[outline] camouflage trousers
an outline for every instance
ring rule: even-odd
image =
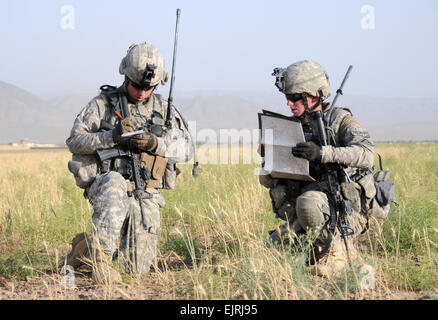
[[[143,199],[144,212],[148,229],[144,227],[141,216],[139,201],[133,196],[127,196],[131,183],[124,179],[122,175],[116,172],[108,172],[97,177],[87,191],[88,198],[93,207],[92,222],[93,226],[92,235],[92,246],[93,252],[98,249],[109,255],[118,256],[119,263],[126,272],[143,274],[149,272],[152,262],[156,255],[158,238],[160,230],[160,209],[166,204],[163,196],[155,190],[150,199]]]
[[[305,230],[312,230],[319,234],[315,242],[317,245],[324,246],[329,238],[330,234],[327,223],[330,217],[330,207],[328,198],[325,192],[312,190],[305,192],[298,197],[296,201],[296,213],[299,224]],[[355,236],[361,233],[365,226],[366,222],[366,218],[358,212],[353,210],[353,212],[347,216],[348,223]],[[340,239],[340,234],[339,230],[335,230],[333,235],[333,245],[337,243]]]
[[[275,187],[271,192],[271,196],[277,216],[288,222],[277,230],[271,233],[270,237],[273,242],[278,242],[291,230],[297,234],[301,234],[309,231],[313,232],[316,236],[315,244],[319,246],[324,246],[330,238],[332,239],[331,246],[340,241],[340,232],[334,229],[334,234],[331,234],[328,228],[328,221],[330,217],[330,204],[326,193],[320,190],[315,184],[315,188],[308,188],[296,198],[280,199],[282,197],[276,197],[277,194],[286,195],[283,191],[275,193]],[[362,232],[366,224],[366,218],[361,214],[360,210],[355,210],[346,217],[355,237]],[[281,203],[277,209],[275,203]]]

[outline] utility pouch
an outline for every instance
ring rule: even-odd
[[[368,174],[357,182],[363,187],[365,197],[361,195],[362,204],[366,204],[365,211],[362,207],[362,214],[368,214],[377,218],[384,219],[386,218],[389,212],[391,203],[393,202],[398,205],[394,200],[395,192],[395,184],[390,178],[390,170],[383,170],[381,157],[378,153],[380,170],[376,172]]]
[[[357,183],[353,182],[350,183],[344,182],[342,183],[341,184],[341,190],[343,195],[345,199],[350,200],[352,207],[352,209],[356,212],[360,212],[361,208],[360,189],[362,188]]]
[[[376,195],[373,201],[373,208],[372,215],[378,218],[385,219],[389,212],[391,203],[394,202],[395,206],[399,204],[394,201],[395,191],[395,186],[394,182],[390,178],[390,170],[383,170],[382,161],[380,154],[378,154],[379,160],[380,171],[376,172],[373,177],[375,182],[376,191]]]
[[[371,214],[372,210],[373,200],[376,194],[376,189],[373,174],[367,174],[359,180],[356,182],[360,185],[361,189],[361,193],[360,197],[361,201],[361,213],[365,215]]]
[[[177,169],[175,164],[167,164],[166,166],[164,175],[163,180],[163,189],[175,189],[176,185],[176,180],[177,176],[180,172],[178,168]]]
[[[395,186],[394,182],[390,178],[390,171],[386,170],[382,170],[374,173],[374,178],[376,185],[376,200],[381,206],[385,206],[389,204],[394,200],[395,190]]]
[[[157,189],[162,187],[162,178],[166,169],[167,159],[163,157],[157,155],[153,155],[143,152],[141,155],[141,167],[147,166],[151,172],[151,176],[149,180],[146,185],[147,188],[153,188]]]
[[[83,155],[73,154],[72,159],[68,163],[68,168],[70,172],[74,175],[75,181],[77,186],[84,189],[92,184],[98,173],[98,160],[96,155]]]

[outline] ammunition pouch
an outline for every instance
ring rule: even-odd
[[[176,176],[178,175],[179,171],[174,164],[167,163],[167,159],[164,157],[143,152],[140,155],[140,163],[142,176],[145,181],[148,181],[145,186],[146,188],[161,189],[174,189],[176,186]],[[108,150],[100,151],[100,159],[106,159],[104,160],[98,160],[96,156],[96,163],[98,163],[98,168],[100,173],[103,173],[115,170],[122,175],[125,179],[130,179],[131,174],[132,174],[129,161],[124,152],[114,148]]]
[[[74,175],[75,181],[77,186],[84,189],[91,185],[96,177],[98,173],[98,160],[96,155],[83,155],[73,154],[72,159],[68,163],[68,168],[70,172]]]
[[[371,214],[372,213],[373,205],[373,200],[376,194],[376,190],[374,180],[373,174],[370,173],[360,178],[357,182],[359,185],[361,189],[361,193],[360,197],[361,203],[361,213],[365,215]]]
[[[100,161],[99,162],[99,168],[101,173],[105,173],[111,171],[112,161],[112,159],[106,159],[108,160]]]
[[[352,208],[352,210],[359,213],[361,210],[361,201],[360,194],[361,186],[357,183],[353,182],[349,183],[344,182],[342,183],[341,184],[341,191],[344,198],[350,201]]]
[[[145,152],[143,152],[140,157],[141,161],[141,168],[147,167],[151,171],[151,176],[146,185],[147,188],[151,188],[158,189],[163,187],[162,179],[166,171],[167,159],[163,157],[157,155],[153,155]]]
[[[372,172],[362,177],[358,182],[362,189],[361,198],[362,214],[377,217],[375,218],[385,219],[389,212],[391,202],[393,202],[395,191],[395,185],[389,177],[389,171],[383,170],[376,172]]]
[[[163,179],[163,189],[175,189],[176,185],[176,180],[177,176],[180,172],[180,171],[176,166],[176,164],[171,164],[167,163]]]

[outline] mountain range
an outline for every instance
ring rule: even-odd
[[[54,143],[62,145],[68,136],[76,116],[80,111],[98,92],[69,94],[63,95],[42,97],[0,80],[0,145],[26,138],[33,140],[39,143]],[[359,96],[345,94],[338,99],[338,105],[348,107],[356,118],[366,127],[375,141],[438,141],[438,108],[436,104],[437,98],[432,97],[416,98]],[[258,127],[258,120],[257,113],[264,109],[290,115],[284,96],[277,91],[267,92],[247,91],[235,92],[205,91],[195,92],[176,92],[174,96],[174,102],[183,116],[188,121],[196,121],[196,131],[207,127],[216,130],[222,129],[241,128],[254,129]],[[168,97],[163,93],[164,98]]]

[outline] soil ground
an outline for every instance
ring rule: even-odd
[[[174,299],[171,293],[160,282],[158,273],[153,271],[146,275],[137,276],[131,279],[128,283],[104,285],[95,285],[91,278],[91,271],[83,268],[76,272],[74,286],[72,289],[64,289],[62,284],[63,276],[59,274],[44,274],[24,280],[16,281],[0,277],[0,300],[108,300],[170,300]],[[412,292],[385,292],[377,290],[369,291],[366,296],[358,296],[352,295],[348,299],[355,300],[438,300],[438,291]],[[323,280],[316,277],[314,281],[318,282]]]
[[[137,276],[127,283],[117,284],[95,285],[91,278],[91,270],[84,270],[82,269],[75,273],[73,289],[68,289],[68,286],[63,283],[63,275],[59,274],[44,274],[24,280],[16,281],[8,280],[0,276],[0,300],[100,300],[104,300],[108,299],[115,300],[124,299],[147,300],[167,300],[172,298],[166,289],[160,283],[157,273],[151,271],[148,275]]]

